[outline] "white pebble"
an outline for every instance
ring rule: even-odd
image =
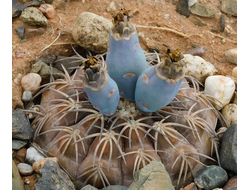
[[[39,90],[40,84],[42,79],[40,75],[35,73],[29,73],[23,77],[21,81],[21,85],[24,90],[26,91],[30,91],[34,94]]]
[[[233,80],[231,78],[219,75],[215,75],[217,76],[209,76],[205,81],[205,88],[204,90],[205,94],[210,95],[217,99],[218,100],[222,103],[222,107],[219,108],[217,105],[214,105],[216,109],[220,110],[222,108],[229,103],[234,93],[235,89],[235,84]]]
[[[232,76],[237,79],[237,67],[233,67],[235,68],[232,70]]]
[[[27,149],[26,158],[25,157],[26,161],[30,164],[34,164],[33,163],[43,159],[46,158],[38,152],[34,147],[30,147]]]
[[[19,163],[18,165],[17,163],[17,167],[18,169],[20,174],[23,175],[28,176],[26,175],[31,175],[33,173],[33,169],[32,166],[28,165],[30,164],[23,163]]]
[[[231,49],[225,52],[225,56],[226,58],[229,62],[237,65],[237,48],[233,49]]]
[[[232,124],[237,124],[237,105],[235,104],[229,104],[227,105],[223,108],[221,112],[223,116],[227,122],[229,126],[234,125]]]
[[[111,2],[106,9],[106,10],[108,13],[115,12],[116,11],[116,7],[114,2]]]
[[[188,3],[189,7],[190,7],[197,3],[197,0],[188,0]]]
[[[186,71],[185,69],[186,74],[194,77],[202,83],[204,83],[206,78],[209,76],[213,75],[217,71],[213,65],[213,64],[210,63],[206,61],[202,58],[198,56],[194,56],[190,54],[184,54],[184,58],[182,59],[186,64]]]
[[[32,98],[32,93],[29,91],[24,91],[22,96],[22,100],[25,102],[27,102],[31,100]]]

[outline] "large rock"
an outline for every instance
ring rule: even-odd
[[[174,190],[174,188],[173,186],[169,175],[165,168],[165,166],[161,163],[156,161],[152,161],[152,162],[140,170],[134,173],[134,182],[129,186],[128,190],[153,190],[151,189],[160,190]]]
[[[21,110],[12,110],[12,138],[15,139],[26,140],[30,140],[32,137],[32,129],[30,124],[23,111]]]
[[[211,190],[215,188],[222,187],[227,182],[228,178],[227,172],[222,168],[218,166],[214,165],[208,167],[204,167],[196,173],[196,175],[194,181],[197,186],[202,189],[203,188],[207,190]]]
[[[12,159],[12,190],[25,190],[24,188],[24,184],[22,179],[20,175],[16,165],[14,161]]]
[[[49,160],[43,165],[45,166],[41,169],[40,170],[40,174],[41,172],[42,176],[35,185],[36,189],[37,190],[75,190],[75,188],[72,182],[68,176],[64,171],[60,169],[59,165],[55,162],[51,160]]]
[[[237,0],[222,0],[221,5],[221,10],[226,13],[234,16],[237,16]]]
[[[230,126],[223,135],[221,144],[220,153],[220,159],[221,165],[224,169],[232,171],[236,173],[237,175],[237,124]]]
[[[77,44],[86,49],[97,53],[102,53],[106,52],[109,44],[109,30],[110,30],[112,26],[112,22],[104,18],[93,13],[88,12],[84,12],[79,15],[79,16],[74,26],[72,33],[73,37]]]
[[[45,26],[49,25],[48,24],[48,21],[46,17],[43,14],[43,13],[36,8],[34,7],[27,7],[22,13],[20,17],[24,23],[26,23],[30,25]]]

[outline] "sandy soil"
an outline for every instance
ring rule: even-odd
[[[231,75],[232,69],[236,66],[226,61],[224,54],[227,49],[237,48],[237,17],[225,15],[226,21],[226,30],[222,33],[215,33],[211,32],[212,28],[220,29],[220,19],[221,15],[220,6],[220,1],[216,0],[200,0],[199,2],[204,4],[212,8],[217,12],[215,18],[204,18],[191,14],[188,18],[176,12],[175,0],[140,0],[128,1],[114,0],[117,9],[121,8],[125,8],[133,12],[137,10],[140,12],[131,20],[132,24],[147,26],[146,28],[138,27],[138,32],[144,33],[140,38],[140,43],[143,49],[147,51],[147,47],[156,48],[161,51],[165,48],[162,44],[168,45],[173,49],[179,48],[184,53],[193,48],[193,44],[204,46],[207,50],[203,58],[207,61],[214,64],[219,74],[226,75]],[[112,21],[111,13],[107,13],[106,8],[112,1],[104,0],[77,0],[66,2],[63,0],[54,0],[52,4],[55,8],[56,14],[54,18],[49,20],[48,26],[44,27],[45,31],[42,35],[29,36],[26,42],[20,44],[20,39],[14,29],[24,25],[19,17],[12,19],[12,109],[18,108],[23,106],[21,99],[22,91],[20,84],[21,78],[30,71],[31,66],[40,55],[42,49],[50,44],[58,35],[60,31],[64,31],[64,35],[61,35],[54,45],[48,49],[58,55],[74,55],[69,44],[75,43],[71,35],[71,32],[79,14],[85,11],[93,12],[106,18]],[[187,34],[187,37],[183,37],[175,33],[160,29],[159,27],[166,28],[171,28]],[[198,26],[196,22],[205,22],[206,26]],[[32,28],[39,28],[24,24],[26,30]],[[225,43],[221,43],[223,38],[226,39]],[[13,81],[18,77],[17,84]],[[17,1],[23,3],[22,0]]]

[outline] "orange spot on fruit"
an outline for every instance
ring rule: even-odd
[[[142,78],[145,83],[147,84],[149,79],[148,80],[148,76],[145,74],[143,74]]]
[[[126,76],[127,78],[134,77],[136,75],[133,73],[128,73],[122,76],[125,78]]]
[[[144,107],[148,109],[148,107],[144,102],[140,101],[140,102]]]
[[[110,98],[117,92],[115,91],[117,90],[113,89],[109,92],[108,97],[109,98]]]

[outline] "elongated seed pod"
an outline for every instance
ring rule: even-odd
[[[134,97],[136,82],[139,76],[147,67],[146,59],[143,51],[139,43],[137,32],[135,26],[131,24],[129,20],[129,16],[126,10],[122,9],[114,18],[114,25],[111,30],[109,36],[109,47],[106,59],[108,72],[111,78],[114,79],[118,86],[120,91],[120,95],[129,100],[130,101],[135,101]]]
[[[85,60],[84,65],[85,63],[84,70],[85,70],[84,89],[88,97],[94,108],[98,110],[102,113],[107,116],[110,116],[114,114],[117,108],[119,101],[119,96],[118,87],[114,80],[110,78],[106,70],[102,69],[100,65],[94,57],[90,57],[89,59]]]
[[[155,66],[147,68],[139,77],[136,86],[135,95],[135,99],[136,103],[141,111],[146,112],[154,112],[162,108],[171,102],[174,97],[175,97],[179,90],[180,85],[184,76],[184,62],[182,61],[183,55],[177,50],[172,53],[169,48],[165,54],[166,57],[164,61]]]

